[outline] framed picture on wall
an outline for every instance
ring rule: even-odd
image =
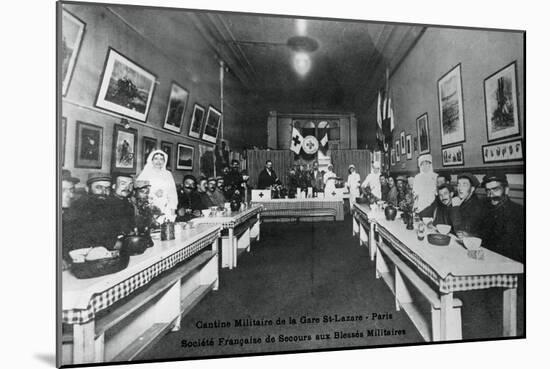
[[[464,165],[464,158],[463,147],[460,143],[460,145],[453,146],[445,148],[442,148],[442,159],[444,167],[453,166],[460,166]]]
[[[152,138],[144,136],[142,139],[142,168],[144,167],[146,163],[150,153],[156,149],[157,147],[157,139]]]
[[[76,60],[78,55],[85,30],[86,24],[81,20],[66,10],[63,10],[62,23],[62,38],[60,47],[61,49],[61,63],[62,95],[65,96],[68,90],[69,84],[76,64]]]
[[[75,157],[75,168],[91,168],[100,169],[102,165],[103,131],[103,127],[98,126],[91,124],[78,121],[76,123],[76,134]]]
[[[118,172],[130,174],[135,174],[137,166],[137,158],[136,154],[137,144],[137,130],[133,128],[125,128],[121,125],[114,125],[113,143],[111,157],[111,172]]]
[[[400,148],[400,140],[396,140],[394,145],[395,147],[396,158],[396,162],[400,162],[401,149]]]
[[[461,73],[461,64],[458,64],[438,80],[438,91],[439,111],[442,146],[465,141],[465,133],[462,90]]]
[[[200,136],[202,128],[203,119],[204,119],[205,108],[200,105],[196,103],[194,105],[191,121],[190,123],[189,136],[191,137],[200,138]]]
[[[67,117],[62,117],[61,124],[62,122],[61,129],[61,149],[62,160],[61,162],[63,167],[65,165],[65,161],[66,141],[67,121]]]
[[[206,121],[203,134],[202,139],[208,142],[216,143],[218,132],[221,119],[221,114],[218,110],[211,106],[210,106],[206,117]]]
[[[192,170],[193,168],[194,148],[195,147],[179,143],[178,142],[177,149],[177,156],[176,169],[181,170]]]
[[[523,143],[522,139],[516,139],[510,141],[484,145],[482,145],[482,155],[484,163],[488,163],[505,162],[523,160],[524,158],[524,154]]]
[[[112,48],[109,48],[95,105],[100,108],[139,120],[145,122],[149,111],[156,82],[156,76],[116,51]]]
[[[173,143],[162,141],[161,144],[161,150],[167,154],[167,156],[166,169],[172,171],[172,167],[173,147]]]
[[[516,74],[516,63],[515,61],[488,77],[484,81],[484,91],[487,131],[487,137],[488,141],[493,141],[508,137],[515,136],[520,134]]]
[[[392,166],[396,164],[396,160],[395,149],[393,148],[391,148],[390,161],[390,163]]]
[[[169,96],[167,110],[163,127],[168,130],[179,133],[181,132],[181,130],[188,101],[189,96],[189,92],[185,89],[176,83],[172,82],[170,94]]]
[[[215,163],[214,154],[214,150],[212,146],[208,145],[199,145],[199,172],[204,176],[209,177],[214,176]]]
[[[400,154],[404,155],[405,154],[406,154],[405,132],[403,131],[401,131],[400,136],[400,146],[401,150]]]
[[[412,158],[412,134],[411,136],[410,134],[406,136],[406,152],[407,160],[411,160]]]
[[[419,154],[424,154],[430,152],[430,139],[429,132],[428,115],[426,112],[416,119],[417,128],[418,148]],[[416,151],[416,146],[415,149]]]

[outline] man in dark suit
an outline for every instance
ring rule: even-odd
[[[322,192],[324,188],[323,178],[324,174],[323,172],[318,169],[318,163],[316,160],[313,164],[313,168],[310,175],[311,179],[311,186],[314,190],[316,192]]]
[[[258,189],[267,189],[275,185],[280,184],[280,182],[276,174],[273,169],[273,164],[271,160],[267,160],[265,166],[264,170],[260,172],[258,180]]]

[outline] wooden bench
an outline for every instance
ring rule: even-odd
[[[382,239],[377,244],[379,252],[376,253],[376,278],[382,278],[395,296],[395,307],[398,311],[402,308],[407,314],[425,341],[440,341],[440,320],[441,306],[439,294],[408,265],[387,246]],[[461,325],[461,312],[462,302],[456,298],[453,301],[453,308],[451,314],[451,330],[448,334],[448,340],[458,340],[462,339]],[[426,319],[425,315],[419,307],[417,299],[418,294],[430,303],[430,322]],[[393,274],[387,263],[388,259],[393,265]]]
[[[170,330],[179,330],[181,318],[187,314],[209,291],[218,289],[218,260],[217,251],[206,250],[196,255],[191,259],[160,275],[152,282],[137,290],[129,296],[97,314],[94,320],[84,324],[95,324],[93,342],[94,348],[94,362],[111,362],[136,360],[149,347],[155,343]],[[62,344],[69,346],[64,352],[73,353],[73,333],[82,329],[77,325],[73,326],[64,324],[63,329]],[[72,357],[63,357],[63,364],[73,363]]]

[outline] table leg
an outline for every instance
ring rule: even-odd
[[[237,248],[236,241],[234,235],[234,229],[229,227],[228,232],[229,241],[230,249],[230,266],[229,268],[231,269],[237,265]]]
[[[73,364],[79,364],[95,362],[95,344],[94,340],[95,336],[95,322],[93,319],[88,322],[83,324],[75,324],[73,327]]]
[[[440,315],[440,340],[443,341],[450,339],[453,323],[452,311],[453,307],[453,294],[451,291],[450,293],[442,294],[440,296],[440,302],[441,306]]]
[[[517,288],[508,288],[503,290],[503,336],[517,336]]]
[[[370,256],[370,260],[373,261],[376,253],[376,248],[377,248],[376,244],[375,235],[375,226],[374,222],[370,222],[369,225],[370,229],[369,236],[369,246]]]
[[[260,241],[260,228],[261,228],[260,226],[261,222],[260,213],[258,213],[257,216],[257,226],[258,232],[257,234],[256,241]]]

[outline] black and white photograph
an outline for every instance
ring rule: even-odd
[[[221,116],[221,112],[214,108],[215,107],[209,106],[204,125],[204,130],[202,135],[202,139],[208,142],[215,143],[217,140],[218,133],[220,125]]]
[[[73,27],[60,19],[71,13],[87,30],[73,63],[69,94],[58,87],[57,129],[68,133],[57,149],[67,152],[65,161],[58,151],[57,324],[57,366],[148,363],[261,355],[267,361],[291,353],[381,351],[396,355],[396,347],[412,352],[441,349],[451,343],[457,347],[503,343],[526,338],[526,277],[525,152],[526,32],[518,28],[472,28],[472,23],[427,23],[420,17],[401,24],[397,19],[369,19],[365,12],[352,19],[294,14],[74,2],[58,2],[58,50]],[[441,362],[426,353],[426,366]],[[61,86],[66,74],[59,74],[56,85]],[[67,62],[58,58],[58,70]]]
[[[189,96],[189,92],[185,89],[176,83],[172,83],[166,114],[164,125],[164,128],[176,132],[180,134],[182,126]]]
[[[176,169],[181,170],[193,170],[194,148],[195,147],[183,144],[177,144],[177,152]]]
[[[62,64],[61,78],[62,80],[62,95],[65,96],[67,92],[80,47],[85,31],[85,23],[66,10],[64,10],[62,19],[63,25],[62,30],[63,30],[61,42]]]
[[[156,81],[156,76],[132,61],[109,46],[106,51],[107,55],[103,72],[103,77],[97,93],[96,106],[123,115],[142,121],[146,121],[151,103]]]

